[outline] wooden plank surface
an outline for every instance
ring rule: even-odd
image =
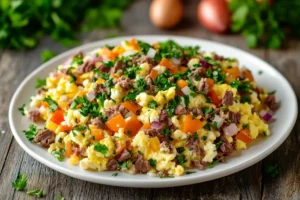
[[[5,50],[0,52],[0,150],[0,199],[35,199],[23,192],[17,192],[11,187],[11,183],[19,173],[26,173],[28,177],[28,188],[43,188],[47,195],[45,199],[56,199],[58,194],[68,199],[226,199],[230,200],[239,199],[300,199],[300,153],[299,149],[300,135],[300,123],[299,119],[292,133],[280,148],[263,161],[238,173],[216,180],[204,183],[181,187],[157,189],[139,189],[108,186],[81,181],[61,174],[39,163],[22,150],[13,138],[9,128],[7,115],[10,100],[19,83],[40,64],[40,52],[45,48],[53,50],[59,53],[66,50],[46,37],[36,49],[24,52],[17,52]],[[185,0],[185,16],[180,25],[172,30],[160,30],[153,27],[148,18],[148,8],[150,1],[137,1],[129,8],[124,17],[121,30],[94,31],[81,37],[82,44],[102,39],[109,34],[131,35],[146,34],[164,34],[181,35],[213,40],[243,49],[269,62],[283,73],[287,79],[291,82],[299,101],[300,95],[300,41],[290,41],[287,49],[279,51],[268,51],[263,49],[251,50],[246,47],[244,39],[237,35],[215,35],[203,29],[198,23],[196,17],[196,11],[197,1]],[[281,165],[280,177],[274,179],[267,178],[262,172],[262,166],[275,162]],[[1,131],[6,131],[2,135]]]

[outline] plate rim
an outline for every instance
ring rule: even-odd
[[[179,186],[188,185],[203,182],[220,178],[235,173],[253,165],[263,159],[274,151],[284,142],[291,132],[296,122],[298,111],[298,104],[295,92],[290,84],[284,76],[275,68],[267,62],[256,56],[241,49],[225,44],[209,40],[183,36],[171,35],[132,35],[130,36],[125,36],[109,39],[105,39],[92,42],[73,48],[62,53],[47,62],[40,65],[25,78],[19,85],[12,97],[9,107],[8,117],[9,119],[9,124],[13,135],[19,145],[32,157],[38,161],[54,170],[77,179],[95,183],[109,185],[125,187],[146,188],[159,188]],[[93,177],[86,177],[81,174],[78,174],[64,167],[57,165],[27,148],[27,147],[19,135],[13,122],[13,115],[16,101],[21,90],[23,90],[27,82],[31,80],[34,76],[57,61],[72,54],[81,50],[92,48],[96,48],[106,43],[108,44],[113,42],[131,39],[133,37],[138,38],[143,40],[148,38],[150,40],[156,37],[159,40],[173,39],[180,40],[193,40],[204,43],[209,43],[238,51],[243,54],[245,54],[256,62],[260,62],[264,64],[284,81],[291,93],[293,102],[295,106],[295,112],[289,127],[285,132],[278,140],[278,141],[269,148],[259,153],[258,155],[248,159],[247,161],[226,170],[221,170],[211,174],[209,173],[202,175],[201,179],[195,175],[190,177],[186,176],[174,179],[154,179],[146,182],[140,179],[128,179],[126,184],[121,180],[114,177],[109,178],[105,177],[101,177],[101,179]]]

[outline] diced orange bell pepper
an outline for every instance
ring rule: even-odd
[[[159,137],[152,137],[154,138],[149,138],[149,148],[154,152],[155,152],[159,151],[160,147],[160,142],[158,138]]]
[[[65,149],[66,157],[69,158],[70,158],[73,152],[72,151],[72,143],[69,139],[69,141],[67,141],[65,145]]]
[[[102,54],[101,55],[109,59],[110,60],[114,60],[117,55],[115,55],[117,54],[111,51],[111,50],[106,47],[105,46],[102,50]]]
[[[177,85],[181,88],[183,88],[189,85],[188,84],[185,80],[180,79],[180,80],[177,81]]]
[[[187,67],[182,67],[184,66],[178,67],[175,66],[170,69],[171,73],[175,74],[178,73],[184,73],[187,69]]]
[[[118,155],[125,149],[126,145],[126,144],[121,143],[123,144],[117,143],[116,144],[116,155]]]
[[[239,68],[235,67],[237,68],[229,68],[224,70],[226,74],[227,72],[228,74],[228,75],[225,80],[226,80],[227,83],[229,83],[236,80],[240,75],[240,71]]]
[[[120,114],[119,114],[115,116],[111,119],[106,122],[106,126],[111,130],[115,132],[116,132],[120,129],[118,128],[124,128],[126,124],[126,123],[122,115]]]
[[[208,95],[210,98],[213,104],[216,104],[214,105],[219,106],[221,104],[221,100],[219,98],[217,94],[214,90],[210,90],[208,93]]]
[[[245,78],[246,78],[251,82],[255,81],[254,80],[254,79],[251,72],[249,70],[245,70],[243,71]]]
[[[240,140],[246,143],[246,144],[250,144],[252,141],[252,139],[250,135],[249,129],[244,129],[240,130],[237,134],[235,138]]]
[[[91,133],[94,137],[96,141],[98,141],[104,138],[104,131],[101,129],[94,127],[90,127]]]
[[[153,69],[152,69],[150,73],[150,78],[151,76],[152,80],[155,80],[157,78],[158,74],[157,70]]]
[[[96,82],[98,84],[106,83],[105,82],[105,80],[101,78],[98,78]]]
[[[141,109],[140,108],[140,106],[133,102],[129,101],[126,101],[122,103],[122,106],[126,108],[126,109],[130,111],[134,114],[136,114],[137,110]]]
[[[188,133],[188,132],[193,133],[202,128],[203,127],[203,123],[198,119],[193,119],[192,115],[190,114],[188,114],[185,119],[182,125],[182,131]]]
[[[58,128],[59,129],[56,131],[61,132],[71,131],[72,129],[72,127],[67,125],[59,125]]]
[[[151,124],[150,123],[146,123],[142,125],[144,126],[141,127],[141,131],[142,130],[150,129],[151,128]]]
[[[135,115],[131,117],[127,120],[126,121],[125,129],[125,133],[130,136],[135,136],[143,125],[138,119],[136,115]]]
[[[209,88],[212,88],[214,84],[214,80],[210,78],[207,78],[206,81],[209,86]]]
[[[114,80],[114,78],[118,79],[119,77],[119,75],[115,74],[111,74],[111,78],[113,78]]]
[[[135,50],[140,51],[140,49],[137,42],[135,38],[132,38],[129,43],[130,43],[130,44]]]
[[[168,69],[172,69],[173,68],[173,64],[172,61],[171,61],[166,58],[162,58],[162,59],[159,64],[160,65],[166,67]]]
[[[60,109],[58,109],[52,114],[51,119],[51,121],[57,124],[60,124],[63,120],[64,122],[64,111]]]
[[[46,102],[42,101],[41,104],[41,106],[44,106],[46,108],[50,105]]]

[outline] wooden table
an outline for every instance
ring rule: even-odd
[[[0,199],[33,199],[33,197],[14,190],[11,184],[20,172],[28,175],[28,188],[43,188],[46,194],[46,199],[56,199],[59,193],[68,200],[73,199],[227,199],[231,200],[236,199],[291,199],[295,200],[300,198],[300,119],[298,118],[296,125],[287,140],[273,153],[262,161],[238,173],[216,180],[204,183],[180,187],[160,189],[141,189],[114,187],[90,183],[72,178],[57,172],[36,161],[23,151],[13,138],[8,123],[8,105],[15,90],[24,78],[40,65],[40,52],[47,48],[60,53],[66,50],[46,37],[38,47],[30,51],[18,52],[6,50],[0,50],[0,168]],[[247,48],[244,39],[239,35],[215,35],[203,29],[198,23],[196,17],[196,9],[197,1],[185,0],[185,17],[181,24],[173,30],[163,31],[152,26],[148,18],[148,8],[150,1],[137,1],[127,10],[122,23],[122,30],[95,31],[81,37],[82,44],[102,39],[108,34],[132,35],[145,34],[167,34],[188,36],[212,40],[234,46],[245,50],[269,62],[285,76],[293,86],[299,101],[300,95],[300,41],[290,40],[286,43],[286,48],[278,51],[262,49],[251,50]],[[280,168],[280,176],[274,179],[266,177],[262,172],[263,165],[279,162]]]

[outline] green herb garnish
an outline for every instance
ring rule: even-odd
[[[34,124],[30,124],[32,125],[29,125],[29,129],[28,131],[24,130],[22,131],[24,132],[27,139],[31,142],[35,137],[38,131],[37,125],[36,127]]]
[[[25,174],[19,174],[15,181],[15,182],[12,183],[13,188],[17,190],[17,191],[22,190],[24,190],[27,185],[27,175]]]
[[[97,143],[94,145],[94,150],[98,152],[99,152],[105,156],[108,150],[107,146],[103,144]]]

